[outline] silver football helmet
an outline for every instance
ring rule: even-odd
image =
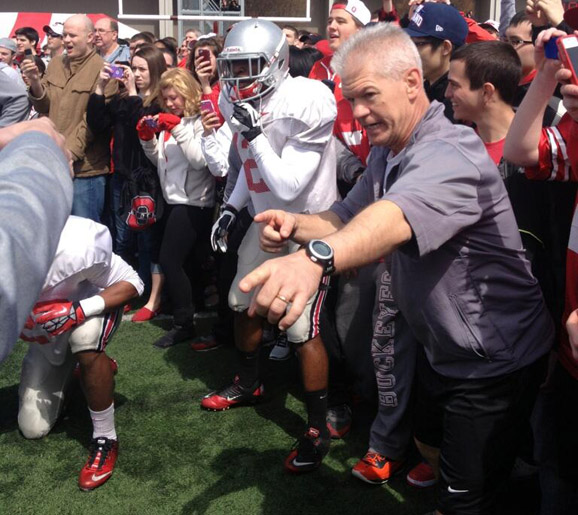
[[[269,21],[258,19],[251,19],[237,23],[228,34],[225,41],[224,49],[217,60],[221,89],[226,99],[231,103],[252,101],[263,97],[274,91],[287,75],[289,70],[289,48],[284,34],[278,26]]]

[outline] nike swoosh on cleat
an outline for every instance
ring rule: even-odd
[[[466,493],[470,491],[468,490],[461,490],[453,489],[449,484],[447,489],[449,493]]]
[[[97,475],[93,474],[91,479],[96,482],[110,475],[113,472],[109,472],[99,475]]]
[[[300,462],[296,459],[295,458],[292,462],[293,465],[297,467],[313,465],[316,463],[314,462]]]

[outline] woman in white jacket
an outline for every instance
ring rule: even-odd
[[[208,242],[213,213],[215,181],[208,169],[202,153],[200,140],[203,130],[199,110],[201,93],[199,85],[188,72],[182,69],[173,69],[164,73],[159,84],[161,103],[164,112],[158,115],[145,117],[139,121],[137,128],[145,154],[156,165],[164,197],[168,205],[165,229],[160,252],[160,263],[165,274],[166,282],[173,305],[174,327],[156,342],[155,346],[165,348],[194,337],[194,311],[192,287],[185,270],[185,262],[198,243]]]

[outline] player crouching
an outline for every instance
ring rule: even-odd
[[[114,374],[111,360],[105,355],[105,347],[122,319],[122,307],[131,299],[143,293],[143,284],[136,272],[119,257],[112,253],[112,240],[107,228],[88,219],[70,216],[63,230],[54,261],[49,271],[37,303],[27,321],[21,337],[30,343],[28,352],[23,362],[19,392],[18,425],[25,438],[42,438],[52,429],[62,410],[65,390],[77,361],[80,369],[80,379],[93,423],[93,434],[89,457],[79,476],[79,487],[86,491],[95,489],[108,480],[112,474],[118,453],[118,443],[114,421]]]

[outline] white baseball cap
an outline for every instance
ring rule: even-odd
[[[62,37],[63,35],[63,22],[55,22],[49,25],[45,25],[42,30],[47,34],[54,36]]]
[[[347,12],[353,17],[360,23],[364,26],[371,22],[371,13],[363,1],[359,0],[344,0],[343,3],[338,2],[332,6],[332,9],[343,9]]]

